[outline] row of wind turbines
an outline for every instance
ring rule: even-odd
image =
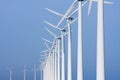
[[[42,80],[41,73],[42,75],[41,69],[41,65],[38,69],[35,64],[34,67],[31,71],[34,72],[33,77],[34,75],[34,79],[32,80],[37,80],[37,71],[40,71],[40,80]],[[13,75],[14,77],[13,72],[14,67],[12,67],[8,69],[9,71],[9,80],[13,80]],[[24,64],[23,75],[23,80],[27,80],[27,74],[28,70]]]
[[[57,12],[51,9],[47,8],[46,9],[46,10],[56,15],[61,17],[61,18],[57,25],[51,24],[50,22],[46,21],[43,22],[55,29],[60,31],[61,34],[59,36],[55,34],[47,28],[45,28],[53,37],[53,41],[49,41],[48,39],[42,38],[47,48],[47,50],[41,52],[41,66],[43,66],[42,70],[42,74],[43,80],[65,80],[65,55],[64,57],[65,51],[65,37],[67,36],[68,43],[67,44],[67,51],[68,56],[67,67],[67,78],[68,80],[72,80],[72,56],[71,58],[72,50],[72,45],[71,26],[74,22],[78,21],[78,34],[77,42],[78,40],[77,51],[77,80],[83,80],[83,70],[82,51],[82,15],[82,7],[85,6],[89,1],[88,14],[89,15],[91,10],[92,4],[92,2],[96,2],[97,4],[97,50],[96,55],[97,53],[96,60],[97,60],[96,67],[96,80],[105,80],[105,76],[104,61],[104,14],[104,4],[112,4],[112,2],[105,1],[101,0],[75,0],[66,12],[67,13],[63,14]],[[65,26],[61,28],[61,25],[65,19],[67,23]],[[77,14],[76,13],[78,14],[77,18],[73,19],[73,15]],[[74,8],[77,3],[78,5],[77,9],[74,9]],[[50,48],[47,43],[52,44],[52,45]]]

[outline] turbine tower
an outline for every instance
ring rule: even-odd
[[[105,68],[104,61],[104,12],[103,8],[104,8],[103,0],[98,0],[98,9],[97,18],[98,16],[97,21],[97,66],[96,64],[97,68],[96,67],[97,71],[96,69],[97,73],[96,71],[97,76],[96,74],[96,80],[105,80],[105,71],[104,66]]]
[[[13,67],[12,67],[8,69],[9,71],[9,76],[10,80],[12,80],[12,73]]]
[[[43,80],[43,70],[44,66],[43,68],[44,64],[41,63],[40,67],[39,65],[40,71],[40,80]],[[40,60],[40,62],[41,62],[41,61]]]
[[[67,21],[68,25],[68,69],[67,67],[68,71],[68,80],[71,80],[72,78],[72,61],[71,57],[72,51],[72,44],[71,46],[72,42],[71,31],[71,21],[74,19],[71,17],[69,17]]]
[[[24,67],[24,73],[23,71],[24,75],[24,80],[26,80],[26,72],[27,70],[25,64]]]
[[[96,67],[97,71],[97,76],[96,77],[97,79],[95,80],[105,80],[105,76],[104,65],[104,30],[103,29],[104,25],[102,24],[104,24],[103,17],[103,0],[98,0],[98,13],[97,26],[97,69]]]
[[[78,47],[77,51],[78,49],[77,54],[78,57],[77,58],[77,80],[83,80],[83,72],[82,59],[82,1],[84,0],[78,0]]]
[[[36,71],[36,65],[34,65],[34,80],[36,80],[36,73],[37,69]]]
[[[10,75],[10,80],[12,80],[12,70],[9,71]]]

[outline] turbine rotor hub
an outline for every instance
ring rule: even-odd
[[[73,17],[70,17],[67,19],[72,21],[73,19]]]
[[[59,37],[56,39],[61,40],[61,38]]]
[[[67,31],[64,29],[60,31],[65,32]]]

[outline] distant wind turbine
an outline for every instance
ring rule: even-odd
[[[9,68],[8,67],[9,73],[10,80],[12,80],[12,73],[13,67]]]
[[[33,69],[34,73],[34,80],[36,80],[36,74],[37,68],[36,70],[36,65],[34,65],[34,71]]]
[[[26,80],[26,72],[27,70],[25,64],[24,67],[24,72],[23,70],[24,76],[24,80]]]

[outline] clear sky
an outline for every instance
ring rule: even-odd
[[[33,80],[33,76],[30,76],[34,73],[30,71],[32,69],[34,64],[39,65],[40,52],[46,49],[46,48],[41,39],[43,37],[47,38],[48,39],[53,40],[52,36],[48,33],[47,32],[44,28],[47,27],[58,35],[59,35],[59,31],[56,31],[47,25],[43,23],[43,20],[46,20],[54,24],[57,24],[60,18],[60,17],[57,16],[52,14],[45,10],[46,7],[50,8],[63,14],[65,13],[65,12],[74,0],[1,0],[0,3],[0,80],[9,80],[9,76],[8,69],[9,67],[14,66],[13,75],[13,79],[16,80],[23,80],[23,66],[26,65],[28,69],[27,79],[32,80]],[[113,5],[105,5],[104,10],[104,20],[105,24],[104,28],[105,32],[105,66],[106,80],[120,80],[120,26],[120,0],[108,0],[106,1],[110,1],[114,3]],[[90,16],[87,15],[88,5],[87,3],[83,8],[83,58],[83,62],[84,80],[95,80],[96,76],[95,77],[96,59],[96,31],[97,11],[97,5],[98,4],[94,3],[93,4]],[[75,22],[72,26],[72,40],[73,44],[72,51],[72,58],[73,66],[72,64],[73,70],[73,80],[76,80],[76,69],[77,43],[77,22]],[[67,51],[66,49],[65,58],[67,61]],[[37,78],[38,80],[39,78],[39,73]]]

